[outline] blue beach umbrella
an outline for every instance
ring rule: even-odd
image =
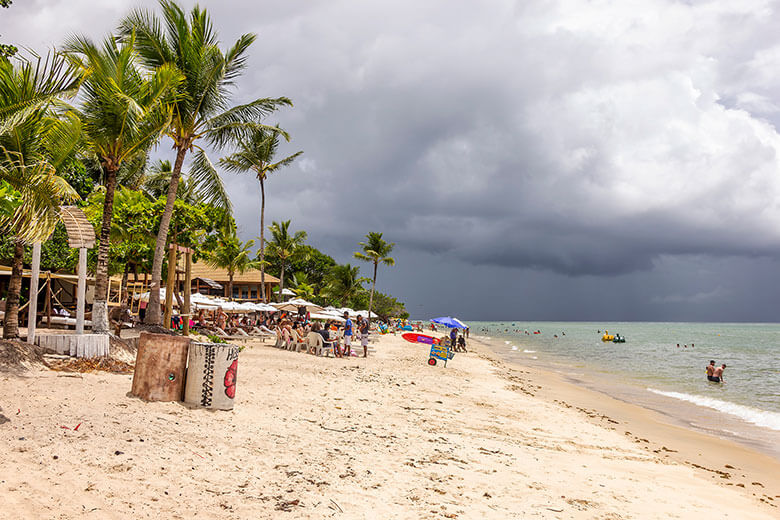
[[[448,317],[442,317],[431,319],[430,321],[444,325],[450,328],[459,328],[464,329],[469,327],[466,324],[456,318],[451,317],[447,316]]]

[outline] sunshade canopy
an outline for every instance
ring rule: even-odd
[[[447,316],[448,317],[442,317],[431,319],[430,321],[444,325],[450,328],[459,328],[463,329],[468,328],[468,325],[464,323],[456,318],[451,317]]]

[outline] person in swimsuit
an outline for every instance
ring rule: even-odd
[[[711,381],[721,383],[721,382],[725,382],[723,378],[723,373],[726,367],[726,363],[721,365],[723,366],[715,368],[713,376],[711,380]]]
[[[715,361],[711,360],[708,366],[705,367],[707,380],[710,381],[715,382],[713,378],[715,369]]]

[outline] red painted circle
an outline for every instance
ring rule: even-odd
[[[429,358],[428,363],[429,365],[434,366],[436,365],[436,359],[434,358]]]

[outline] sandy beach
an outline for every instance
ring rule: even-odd
[[[660,415],[568,384],[550,374],[501,362],[484,341],[472,339],[470,353],[456,355],[447,368],[426,366],[427,348],[385,335],[375,342],[377,354],[367,359],[322,358],[274,349],[268,344],[248,343],[240,358],[235,409],[231,413],[190,409],[179,403],[147,403],[128,395],[132,376],[103,373],[74,374],[37,369],[21,373],[0,371],[0,437],[7,452],[0,467],[1,518],[553,518],[557,519],[700,518],[768,519],[780,517],[780,462],[720,439],[663,423]]]

